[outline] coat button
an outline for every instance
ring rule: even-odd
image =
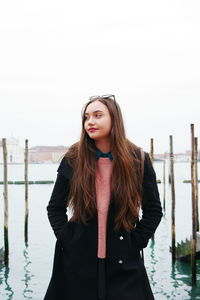
[[[121,264],[124,262],[121,260],[119,260],[118,263]]]
[[[122,240],[123,240],[123,236],[120,236],[119,239]]]

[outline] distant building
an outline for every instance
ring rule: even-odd
[[[12,137],[8,138],[6,138],[7,154],[7,159],[8,163],[23,163],[24,159],[24,150],[19,144],[19,139]],[[0,141],[0,163],[3,163],[3,153],[2,142],[2,138]]]
[[[68,148],[64,146],[37,146],[29,148],[29,163],[55,163],[59,162],[62,157],[66,152]],[[24,148],[19,145],[19,139],[12,137],[8,138],[6,138],[7,154],[7,159],[8,163],[12,163],[15,164],[19,163],[20,164],[24,163]],[[0,141],[0,164],[4,163],[3,162],[3,155],[2,138]]]
[[[55,163],[59,162],[62,157],[66,152],[68,148],[64,146],[34,146],[36,147],[31,147],[29,150],[29,162],[32,163]]]
[[[183,153],[174,153],[174,161],[177,162],[190,162],[191,160],[191,151],[189,150],[187,150]],[[169,153],[165,153],[163,154],[155,154],[154,156],[155,160],[160,160],[169,159]],[[200,153],[198,150],[198,161],[200,161]]]

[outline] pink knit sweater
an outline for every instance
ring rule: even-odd
[[[111,191],[110,184],[112,169],[112,160],[111,162],[109,158],[104,158],[100,157],[98,160],[97,164],[96,183],[96,199],[97,203],[98,219],[98,251],[97,256],[100,258],[105,258],[106,256],[106,237],[107,225],[108,207],[109,209]]]

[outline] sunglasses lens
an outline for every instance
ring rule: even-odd
[[[102,98],[113,98],[115,96],[111,94],[106,94],[108,95],[103,95]]]
[[[111,94],[108,94],[100,96],[98,95],[89,97],[89,99],[90,101],[101,98],[105,99],[112,98],[113,98],[114,102],[115,100],[115,96]]]
[[[100,98],[100,96],[96,95],[97,96],[92,96],[88,99],[91,100],[92,100]]]

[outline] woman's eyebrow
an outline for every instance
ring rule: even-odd
[[[104,112],[100,110],[99,110],[97,110],[91,113],[103,112],[102,113]],[[85,115],[88,115],[90,113],[85,113]]]

